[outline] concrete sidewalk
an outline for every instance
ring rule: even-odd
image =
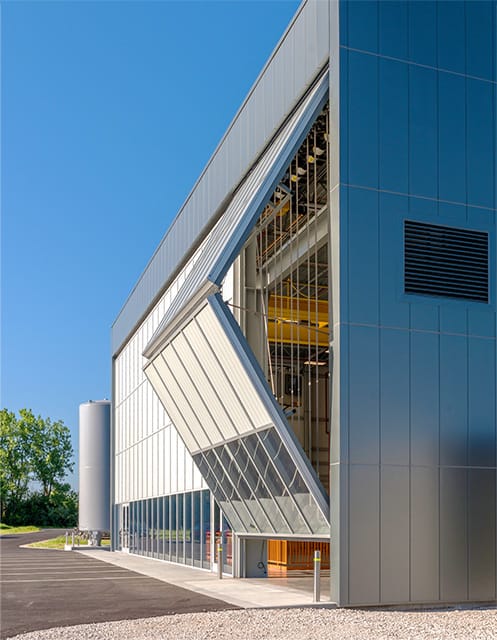
[[[220,581],[215,573],[207,571],[127,553],[106,551],[102,549],[79,549],[76,553],[81,553],[111,564],[154,578],[197,593],[219,599],[236,606],[246,608],[293,607],[309,606],[313,604],[313,575],[300,575],[299,577],[254,579],[234,579],[226,575]],[[321,580],[321,606],[329,604],[329,573],[327,570]]]

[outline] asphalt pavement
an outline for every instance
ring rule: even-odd
[[[225,602],[107,563],[81,553],[19,547],[25,544],[62,535],[64,531],[51,530],[29,534],[0,536],[0,581],[1,591],[0,614],[0,638],[6,638],[25,632],[70,625],[157,616],[172,614],[222,610],[238,608]]]

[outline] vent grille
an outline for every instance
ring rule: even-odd
[[[405,280],[405,293],[447,297],[484,302],[488,302],[488,233],[484,232],[405,220],[404,232]]]

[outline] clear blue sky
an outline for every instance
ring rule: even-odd
[[[15,411],[25,406],[42,415],[63,420],[71,429],[77,450],[78,405],[86,400],[110,397],[110,328],[128,294],[195,181],[298,6],[298,1],[209,2],[27,1],[3,0],[1,7],[1,209],[2,236],[1,405]]]

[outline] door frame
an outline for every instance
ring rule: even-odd
[[[130,553],[130,534],[129,523],[130,503],[122,503],[120,506],[120,517],[119,521],[120,525],[119,534],[119,543],[120,551],[124,553]]]

